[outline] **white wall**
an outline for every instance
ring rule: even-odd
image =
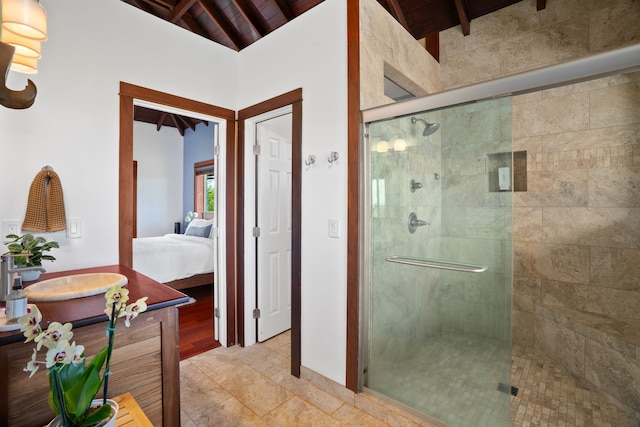
[[[107,0],[41,0],[48,12],[49,39],[43,44],[38,74],[32,78],[38,87],[38,96],[33,107],[20,111],[0,107],[0,220],[23,219],[30,182],[43,165],[50,164],[60,175],[64,189],[67,217],[83,220],[83,239],[68,240],[62,232],[50,237],[61,243],[56,262],[45,266],[50,272],[118,263],[118,183],[119,81],[126,82],[232,109],[245,107],[299,87],[303,87],[303,159],[309,154],[317,155],[318,163],[302,175],[302,364],[344,385],[346,360],[346,290],[347,136],[346,105],[347,82],[346,1],[328,0],[238,53],[197,36],[119,1]],[[328,218],[339,218],[342,229],[341,238],[328,238]],[[25,84],[24,76],[10,72],[9,85],[18,90]],[[331,151],[337,151],[341,158],[330,167],[326,159]]]
[[[327,0],[240,52],[239,69],[238,108],[243,108],[292,90],[301,87],[303,99],[302,106],[302,158],[314,153],[319,161],[310,169],[303,166],[302,183],[302,365],[345,385],[346,353],[346,270],[347,248],[346,232],[347,202],[347,62],[346,5],[345,0]],[[338,218],[341,225],[341,238],[328,238],[328,218]],[[326,159],[331,151],[339,152],[340,159],[330,167]]]
[[[57,261],[44,265],[48,271],[58,271],[118,263],[118,194],[119,82],[123,81],[228,108],[234,108],[237,74],[237,53],[119,1],[107,0],[42,0],[48,14],[48,39],[43,45],[38,74],[31,77],[39,89],[35,104],[27,110],[0,109],[0,220],[23,220],[30,183],[43,165],[51,165],[60,176],[64,192],[67,218],[81,218],[83,238],[70,240],[61,232],[47,236],[60,242],[61,248],[55,251]],[[26,82],[25,75],[9,72],[9,87],[20,90]]]
[[[183,222],[182,208],[183,200],[183,138],[175,127],[163,127],[158,131],[155,124],[134,122],[134,146],[133,157],[138,166],[137,173],[137,237],[161,236],[167,233],[174,233],[174,222]]]

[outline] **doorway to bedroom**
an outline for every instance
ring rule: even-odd
[[[133,269],[161,283],[179,290],[190,297],[189,302],[178,307],[180,360],[220,346],[214,314],[218,301],[214,278],[216,261],[215,217],[216,167],[215,154],[219,139],[216,122],[200,117],[195,117],[189,112],[163,111],[162,107],[152,108],[134,104],[134,202]]]
[[[179,200],[174,202],[179,208],[172,219],[163,221],[169,223],[170,232],[165,234],[180,242],[180,246],[186,240],[191,240],[189,253],[194,253],[185,262],[200,262],[203,256],[190,251],[195,250],[207,257],[205,263],[214,267],[212,272],[199,272],[193,265],[185,268],[194,273],[192,277],[174,280],[170,277],[155,280],[187,293],[196,291],[199,286],[207,286],[204,294],[200,293],[195,303],[179,308],[184,312],[192,311],[208,298],[210,302],[200,309],[200,314],[193,314],[196,319],[206,313],[207,319],[213,319],[212,327],[203,329],[216,330],[216,340],[228,347],[236,343],[234,294],[235,290],[235,271],[226,267],[235,263],[235,236],[232,231],[227,236],[227,230],[233,230],[235,213],[234,149],[227,155],[235,140],[235,111],[229,110],[124,83],[120,84],[120,210],[119,255],[120,264],[133,268],[135,258],[134,227],[136,220],[136,198],[133,163],[134,157],[134,110],[140,106],[159,111],[168,116],[197,118],[209,124],[210,136],[205,142],[205,161],[189,159],[185,150],[174,156],[191,163],[187,166],[181,162],[178,167],[183,174],[177,180],[189,185],[186,191],[181,184]],[[197,208],[198,179],[202,175],[199,170],[204,167],[204,175],[214,175],[217,188],[215,192],[216,202],[213,212],[203,208],[201,213]],[[175,270],[177,254],[164,264]],[[181,336],[189,334],[183,334],[182,327],[189,325],[188,321],[180,319]],[[160,239],[166,236],[150,236],[149,239]],[[155,251],[156,255],[163,256],[165,251]],[[151,167],[152,172],[163,168]],[[214,140],[219,142],[214,148]]]

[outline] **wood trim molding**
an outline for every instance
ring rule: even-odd
[[[235,119],[235,111],[134,85],[124,82],[120,83],[119,184],[119,263],[132,269],[132,247],[134,212],[132,208],[134,191],[133,186],[133,125],[134,99],[146,101],[220,118],[226,120],[227,126],[226,144],[227,148],[227,168],[226,185],[227,219],[226,228],[228,232],[226,242],[227,262],[227,281],[226,285],[227,293],[227,346],[234,345],[236,340],[236,326],[235,317],[236,311],[235,290],[236,267],[235,260],[235,225],[236,207],[235,200],[236,196],[235,171],[235,138],[236,134]]]
[[[346,387],[357,393],[359,385],[359,343],[360,316],[359,307],[359,287],[360,283],[359,272],[359,236],[360,232],[359,211],[360,189],[359,170],[361,122],[360,107],[360,75],[359,0],[347,0],[348,69],[348,112],[348,170],[347,174],[348,184],[347,200],[348,204],[347,219],[347,302],[346,361]]]
[[[244,123],[246,119],[292,104],[292,239],[291,280],[292,302],[291,325],[291,374],[300,378],[301,352],[301,190],[302,158],[302,90],[300,88],[238,111],[238,140],[236,151],[238,162],[238,209],[239,213],[244,212],[245,165],[244,150]],[[237,294],[238,344],[245,346],[244,327],[244,305],[245,295],[244,260],[244,222],[243,215],[237,215],[237,265],[241,267],[237,271],[238,285]]]

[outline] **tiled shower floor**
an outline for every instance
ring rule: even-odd
[[[371,377],[371,388],[448,424],[461,427],[473,427],[506,425],[509,418],[511,427],[547,426],[639,427],[640,423],[633,414],[620,408],[603,397],[583,387],[571,376],[547,362],[540,361],[518,348],[514,348],[511,354],[511,386],[518,388],[517,396],[511,396],[497,390],[497,385],[505,382],[505,368],[497,369],[498,361],[504,354],[494,342],[470,337],[445,336],[433,341],[423,348],[416,348],[414,356],[389,368],[386,373]]]

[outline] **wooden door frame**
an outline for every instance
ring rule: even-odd
[[[133,159],[133,125],[134,99],[145,101],[220,118],[226,121],[226,146],[227,150],[225,184],[225,197],[227,213],[225,226],[227,231],[226,246],[226,264],[227,274],[226,287],[227,299],[226,303],[227,339],[226,346],[233,346],[236,341],[235,281],[236,277],[235,246],[236,206],[235,165],[235,111],[165,93],[123,82],[120,83],[119,178],[119,264],[132,268],[133,255],[132,246],[134,216]]]
[[[300,88],[238,111],[238,140],[236,153],[238,164],[238,213],[244,213],[245,169],[244,149],[245,145],[245,120],[284,107],[291,105],[292,109],[292,188],[291,201],[292,229],[291,284],[291,374],[300,378],[301,354],[301,191],[302,157],[302,89]],[[237,288],[238,342],[241,346],[245,345],[244,303],[245,299],[244,254],[244,216],[239,214],[236,240],[237,244],[237,258],[239,267],[237,273],[238,284]]]

